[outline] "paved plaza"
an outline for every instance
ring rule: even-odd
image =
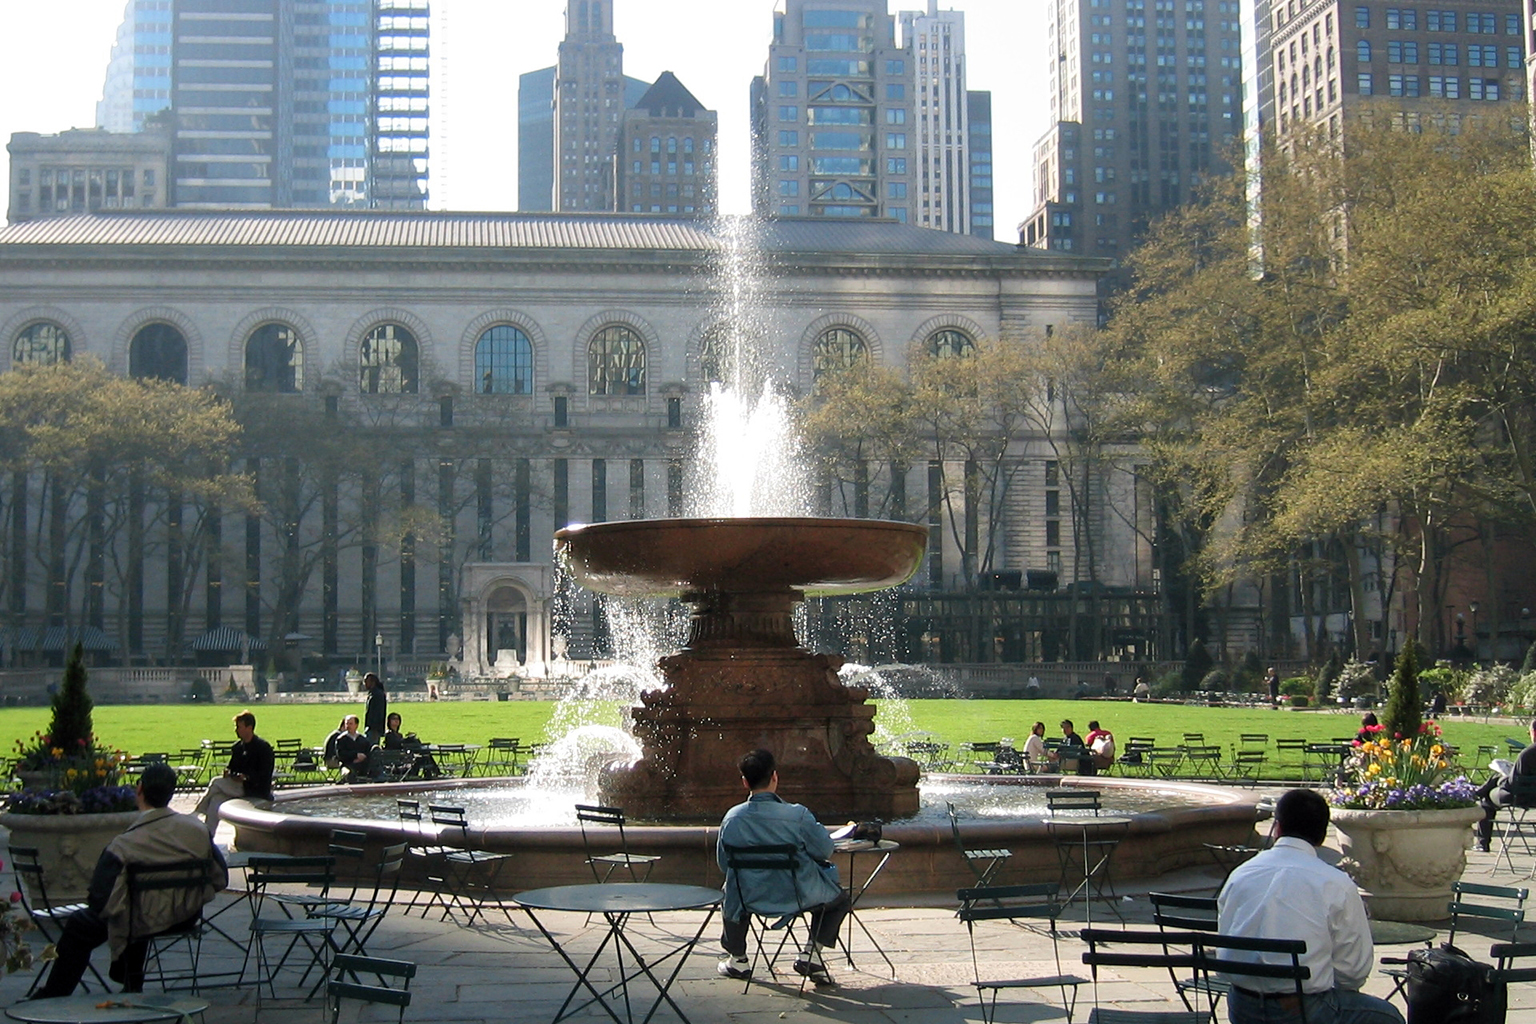
[[[839,1020],[851,1024],[942,1024],[981,1021],[964,925],[955,918],[952,898],[882,906],[875,889],[860,916],[895,965],[894,975],[861,932],[855,931],[852,968],[841,954],[827,958],[839,986],[818,991],[789,973],[743,992],[741,984],[717,976],[717,918],[681,972],[672,994],[694,1023]],[[571,986],[573,975],[523,913],[490,911],[489,919],[472,928],[393,911],[370,943],[370,953],[413,961],[420,967],[406,1021],[463,1024],[540,1024],[551,1020]],[[281,974],[275,998],[250,986],[209,989],[208,1024],[314,1022],[322,1019],[322,1000],[304,1001],[295,970]],[[1074,1020],[1085,1020],[1093,1005],[1126,1009],[1180,1009],[1165,971],[1105,970],[1096,986],[1083,986]],[[978,952],[990,977],[1055,974],[1050,938],[1042,930],[993,925]],[[1121,882],[1119,910],[1129,924],[1151,924],[1147,890],[1212,895],[1221,876],[1214,868],[1186,870],[1155,881]],[[695,913],[676,913],[632,918],[628,933],[642,952],[675,943],[698,926]],[[540,916],[574,954],[594,948],[606,931],[603,920],[558,913]],[[998,1011],[1002,1023],[1062,1019],[1058,992],[1053,989],[1019,994]],[[1513,870],[1493,871],[1494,855],[1473,853],[1465,877],[1476,882],[1514,884],[1533,868],[1529,858],[1516,856]],[[1077,932],[1085,920],[1081,902],[1063,918],[1060,948],[1064,971],[1085,974]],[[238,969],[240,956],[221,939],[204,943],[204,973]],[[1536,1013],[1536,985],[1511,990],[1509,1021]],[[1458,937],[1458,945],[1476,958],[1486,957],[1490,934],[1476,926]],[[392,1008],[347,1005],[342,1020],[373,1021],[395,1020]],[[0,1006],[9,1006],[25,992],[27,975],[0,980]],[[243,908],[218,918],[231,933],[243,934]],[[1115,927],[1116,919],[1104,904],[1094,906],[1094,923]],[[600,1008],[592,1005],[573,1017],[579,1021],[608,1020]],[[1385,996],[1391,986],[1378,977],[1367,990]],[[646,984],[633,988],[638,1005],[648,1005]],[[664,1006],[653,1019],[671,1023],[677,1016]],[[1409,948],[1378,946],[1378,956]],[[1536,928],[1526,928],[1521,938],[1536,938]],[[593,980],[610,976],[600,966]]]

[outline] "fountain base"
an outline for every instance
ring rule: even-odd
[[[891,819],[913,815],[919,807],[918,765],[909,759],[880,757],[869,743],[876,707],[867,703],[868,691],[843,685],[836,676],[843,659],[798,648],[744,648],[688,650],[660,661],[669,689],[642,693],[642,706],[633,710],[633,732],[645,753],[635,764],[609,766],[599,783],[603,803],[623,807],[631,818],[658,820],[716,818],[746,797],[737,763],[745,752],[758,748],[772,750],[779,764],[781,797],[807,805],[822,821]]]

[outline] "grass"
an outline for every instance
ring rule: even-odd
[[[1081,734],[1093,718],[1114,732],[1122,747],[1130,736],[1150,736],[1166,747],[1181,744],[1184,732],[1202,732],[1206,743],[1233,750],[1243,733],[1265,733],[1270,739],[1297,738],[1320,742],[1355,734],[1359,717],[1345,713],[1096,701],[914,700],[904,704],[883,702],[876,722],[887,736],[926,731],[957,748],[960,743],[1012,737],[1020,746],[1035,721],[1044,721],[1048,738],[1060,735],[1059,721],[1070,717]],[[207,705],[102,705],[94,710],[95,731],[102,743],[134,753],[177,750],[198,745],[202,739],[232,739],[231,717],[241,708],[231,704]],[[543,741],[556,709],[554,702],[480,702],[398,703],[407,731],[416,732],[424,741],[482,743],[494,736],[518,737],[526,743]],[[309,745],[320,745],[343,714],[362,712],[361,704],[254,704],[259,733],[270,740],[297,737]],[[1467,719],[1443,719],[1445,741],[1464,750],[1464,765],[1477,767],[1476,748],[1483,744],[1497,747],[1497,756],[1508,756],[1504,738],[1525,736],[1525,725]],[[13,753],[15,739],[25,740],[49,725],[49,708],[0,708],[0,752]],[[583,719],[617,724],[618,708],[609,704]]]

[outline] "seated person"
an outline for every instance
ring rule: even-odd
[[[342,780],[346,782],[366,781],[372,779],[374,773],[370,758],[375,744],[363,733],[359,732],[360,720],[356,714],[345,716],[344,723],[345,731],[337,737],[336,746],[337,758],[343,769]]]
[[[323,759],[326,767],[333,770],[340,768],[341,766],[337,753],[337,744],[339,737],[346,732],[346,715],[339,720],[337,727],[327,738],[323,746]]]
[[[818,986],[835,984],[820,951],[837,945],[841,924],[849,909],[849,895],[840,884],[836,867],[830,861],[834,846],[829,833],[804,806],[785,802],[777,796],[778,778],[773,753],[759,749],[746,754],[738,764],[749,799],[729,810],[722,821],[717,842],[717,862],[726,876],[722,944],[728,956],[717,964],[720,975],[741,980],[750,976],[751,966],[745,952],[750,919],[745,905],[750,902],[755,912],[774,915],[811,914],[810,937],[793,968]],[[727,846],[791,844],[798,848],[795,878],[790,878],[781,872],[764,872],[758,877],[738,878],[728,867]]]
[[[1088,722],[1090,731],[1085,740],[1086,747],[1092,752],[1092,761],[1096,769],[1107,769],[1114,763],[1116,748],[1113,735],[1109,730],[1101,728],[1097,719]]]
[[[212,780],[193,812],[203,815],[208,833],[212,836],[218,828],[220,806],[229,799],[271,800],[276,753],[270,743],[255,734],[256,717],[250,711],[243,711],[232,719],[237,740],[231,750],[231,755],[223,777]]]
[[[199,917],[203,906],[228,884],[226,864],[204,825],[194,817],[172,811],[168,806],[178,781],[174,769],[164,763],[152,763],[140,775],[135,795],[141,815],[100,854],[90,881],[86,905],[65,918],[52,969],[36,997],[51,998],[71,995],[83,976],[93,951],[105,942],[111,950],[110,977],[124,984],[124,992],[142,992],[144,961],[149,937],[175,928]],[[129,942],[130,914],[125,866],[165,864],[207,858],[213,866],[209,884],[200,891],[156,890],[140,895],[137,923],[143,933]]]
[[[402,777],[406,779],[435,779],[442,774],[432,755],[424,750],[424,746],[414,732],[402,735],[400,731],[403,720],[398,712],[390,712],[387,717],[386,730],[380,747],[388,751],[402,751],[411,754],[409,771]]]
[[[1150,696],[1150,686],[1144,677],[1138,679],[1133,690],[1133,700],[1139,702],[1147,700]]]
[[[1044,742],[1045,724],[1041,721],[1037,721],[1033,725],[1029,736],[1026,740],[1023,750],[1023,755],[1029,772],[1040,772],[1049,766],[1049,759]]]
[[[1050,753],[1050,760],[1054,763],[1061,763],[1064,771],[1066,767],[1065,761],[1075,761],[1077,774],[1082,775],[1097,775],[1097,769],[1091,756],[1082,756],[1087,750],[1085,742],[1075,731],[1074,723],[1070,720],[1063,720],[1060,724],[1063,735],[1060,745],[1057,750]],[[1072,751],[1071,756],[1064,757],[1063,753]]]
[[[1507,775],[1493,773],[1478,791],[1485,814],[1484,819],[1478,823],[1476,846],[1480,852],[1489,852],[1493,823],[1499,808],[1511,805],[1514,799],[1513,786],[1515,778],[1527,778],[1536,776],[1536,720],[1530,726],[1530,742],[1515,759],[1511,773]]]

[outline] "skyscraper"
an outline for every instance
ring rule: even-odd
[[[552,66],[520,75],[518,97],[518,208],[520,212],[554,211],[554,83],[557,69]],[[651,83],[625,75],[623,79],[625,108],[633,107],[650,87]]]
[[[1405,0],[1392,6],[1332,0],[1315,0],[1299,4],[1268,3],[1268,33],[1260,57],[1272,76],[1276,138],[1304,126],[1323,125],[1334,138],[1346,131],[1349,118],[1365,107],[1381,110],[1410,129],[1422,117],[1475,112],[1525,98],[1525,51],[1522,22],[1523,0],[1483,0],[1473,9]]]
[[[913,202],[922,198],[915,193],[917,148],[911,95],[915,85],[909,52],[897,45],[894,22],[884,0],[841,0],[833,10],[813,0],[786,0],[786,10],[775,13],[772,41],[764,73],[752,81],[753,204],[759,214],[847,217],[887,217],[913,223]]]
[[[175,146],[167,199],[174,206],[197,208],[250,208],[349,205],[390,208],[422,208],[428,196],[429,0],[130,0],[113,50],[98,111],[98,125],[113,131],[139,131],[147,117],[168,110]]]
[[[608,211],[614,208],[614,162],[624,105],[623,47],[613,36],[613,0],[567,0],[566,35],[559,46],[554,88],[554,142],[556,207],[561,211]]]
[[[616,160],[616,207],[619,211],[707,215],[715,212],[717,188],[716,181],[717,114],[705,108],[669,70],[629,109],[624,110]]]
[[[913,159],[911,222],[922,226],[962,233],[970,233],[969,107],[967,102],[963,11],[938,11],[938,0],[929,0],[927,11],[900,11],[901,39],[914,76],[912,129]]]
[[[994,237],[994,207],[992,117],[991,91],[967,91],[969,156],[970,233],[990,239]]]
[[[1049,61],[1051,128],[1034,146],[1035,210],[1019,230],[1024,244],[1123,260],[1151,219],[1188,201],[1201,177],[1226,171],[1223,159],[1240,131],[1242,75],[1238,0],[1050,0],[1046,57]],[[1102,286],[1112,291],[1126,283],[1123,270],[1105,276]]]

